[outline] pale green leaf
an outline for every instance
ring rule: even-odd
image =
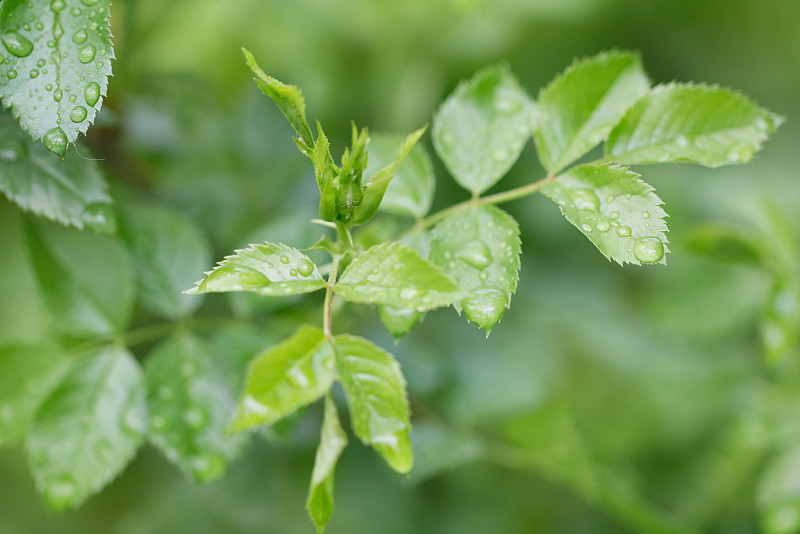
[[[284,296],[312,292],[322,288],[327,284],[316,267],[306,255],[291,247],[281,244],[268,243],[252,245],[245,249],[240,249],[220,262],[203,280],[196,282],[196,286],[185,293],[194,294],[215,292],[248,291],[268,296]]]
[[[149,416],[149,438],[164,454],[170,461],[176,464],[196,482],[209,482],[223,475],[229,463],[241,450],[246,441],[246,435],[231,435],[226,432],[231,414],[235,407],[235,394],[226,375],[226,362],[222,361],[219,354],[212,354],[207,346],[200,340],[189,334],[180,334],[160,344],[148,357],[145,369],[147,384],[147,401]]]
[[[75,336],[107,335],[122,332],[128,323],[133,304],[135,288],[134,273],[127,252],[117,239],[65,228],[51,223],[32,223],[26,225],[31,259],[44,302],[53,317],[55,326],[66,333]]]
[[[431,160],[423,146],[416,144],[396,170],[393,178],[389,184],[379,208],[380,211],[418,218],[424,217],[428,213],[433,199],[435,184],[435,177]],[[372,176],[380,169],[389,165],[396,157],[403,140],[400,136],[387,134],[370,134],[368,166],[365,171],[365,176]]]
[[[264,93],[272,99],[289,122],[301,140],[308,149],[314,147],[314,141],[306,117],[306,105],[300,89],[295,86],[285,84],[268,75],[258,66],[253,55],[248,50],[241,48],[248,66],[255,75],[255,81]],[[302,146],[301,150],[306,151]]]
[[[45,148],[36,145],[6,116],[0,122],[0,190],[12,201],[26,211],[80,229],[85,227],[96,231],[111,232],[115,229],[115,217],[112,207],[112,201],[107,191],[107,185],[96,161],[71,152],[62,163],[52,157]],[[87,152],[81,147],[81,152]]]
[[[637,102],[610,134],[605,149],[608,159],[620,163],[633,164],[681,161],[698,163],[710,167],[746,162],[752,159],[769,135],[783,122],[782,118],[756,106],[750,99],[740,93],[714,86],[673,83],[654,87],[647,96]]]
[[[120,473],[132,458],[141,443],[146,424],[145,391],[141,369],[132,355],[122,348],[107,347],[96,351],[74,362],[57,387],[37,412],[28,435],[27,446],[31,470],[38,490],[52,508],[59,510],[75,507],[107,484]]]
[[[317,449],[310,487],[306,506],[319,534],[323,532],[333,513],[334,509],[333,487],[336,462],[347,445],[347,438],[341,426],[338,415],[336,406],[330,395],[326,395],[324,406],[324,416],[320,443]]]
[[[517,286],[521,248],[519,226],[511,216],[498,208],[491,206],[483,206],[457,212],[441,221],[432,231],[430,259],[457,280],[465,296],[458,306],[463,309],[467,318],[489,333],[502,316]]]
[[[11,107],[14,117],[18,119],[22,128],[36,141],[42,140],[49,150],[63,157],[69,143],[74,142],[79,134],[86,132],[102,105],[102,98],[106,93],[114,52],[111,40],[109,13],[110,0],[60,0],[27,2],[13,0],[0,3],[0,29],[3,46],[0,51],[5,59],[0,65],[0,94],[4,107]]]
[[[0,446],[13,444],[22,440],[35,413],[41,403],[50,393],[65,370],[65,359],[41,347],[24,345],[12,345],[0,347]]]
[[[800,530],[800,488],[797,483],[800,472],[800,448],[795,447],[781,452],[769,461],[759,481],[757,491],[757,500],[762,530],[765,534],[793,534]]]
[[[641,180],[639,175],[622,166],[610,165],[583,165],[570,170],[545,186],[543,193],[557,203],[565,217],[592,241],[604,256],[621,264],[627,263],[666,263],[667,246],[665,213],[661,207],[662,202],[653,191],[652,187]]]
[[[178,319],[190,316],[202,302],[200,298],[182,294],[182,290],[191,284],[211,261],[209,246],[200,231],[189,221],[172,211],[151,203],[128,201],[120,204],[120,234],[128,245],[137,277],[138,299],[142,307],[156,314],[169,319]]]
[[[358,256],[345,270],[335,288],[336,292],[346,299],[355,302],[382,304],[403,308],[424,311],[451,304],[460,298],[458,286],[455,281],[438,267],[420,257],[418,253],[398,243],[384,243],[370,248]]]
[[[615,51],[602,53],[594,57],[577,60],[540,92],[536,102],[533,125],[533,131],[540,159],[544,167],[552,174],[556,174],[565,167],[579,158],[604,139],[635,102],[648,91],[649,81],[643,70],[639,54]]]
[[[460,84],[451,96],[442,104],[433,120],[433,140],[436,151],[458,183],[476,195],[490,188],[507,172],[517,159],[531,134],[531,102],[506,65],[501,65],[480,72],[467,82]]]
[[[760,264],[765,254],[762,243],[756,234],[741,228],[717,224],[709,224],[695,228],[689,236],[687,244],[692,251],[713,260],[729,263],[736,263],[753,266]]]
[[[373,447],[384,459],[391,468],[400,473],[407,473],[413,467],[413,454],[409,440],[410,418],[405,381],[399,365],[391,354],[363,338],[347,335],[340,335],[335,338],[336,350],[336,366],[349,404],[353,431],[365,443]]]
[[[258,425],[269,425],[292,413],[299,408],[315,401],[330,389],[334,378],[334,361],[332,348],[320,329],[309,326],[303,326],[289,339],[257,356],[250,364],[244,388],[231,429],[237,431]]]

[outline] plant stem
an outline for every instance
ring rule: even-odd
[[[331,325],[331,308],[333,292],[333,289],[336,283],[340,258],[339,254],[333,256],[333,258],[328,276],[328,281],[323,308],[323,331],[326,338],[332,341],[333,337]]]
[[[483,205],[492,204],[498,204],[522,198],[538,192],[545,186],[557,177],[553,175],[549,175],[544,178],[535,182],[513,189],[485,197],[474,197],[433,214],[419,221],[408,230],[407,234],[413,234],[431,226],[445,218],[453,214],[463,210]]]

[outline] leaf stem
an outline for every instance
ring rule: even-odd
[[[340,255],[336,254],[333,258],[328,276],[328,281],[323,308],[323,330],[325,337],[331,341],[333,341],[331,313],[332,303],[333,289],[336,283],[340,259]]]

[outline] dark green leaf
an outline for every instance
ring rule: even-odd
[[[480,72],[469,81],[461,84],[443,104],[433,119],[433,140],[436,151],[458,183],[476,195],[490,188],[505,174],[517,159],[531,134],[531,101],[519,85],[507,66],[501,65]]]
[[[432,164],[428,155],[423,146],[416,144],[405,159],[397,168],[393,178],[389,184],[379,208],[381,211],[418,218],[424,217],[429,210],[433,199],[435,184],[435,177]],[[372,134],[370,137],[368,165],[364,175],[371,176],[380,169],[390,164],[397,155],[403,141],[400,136],[384,134]]]
[[[42,146],[37,146],[21,132],[16,125],[3,119],[0,123],[0,191],[24,210],[66,225],[106,232],[114,232],[115,218],[110,197],[107,192],[107,186],[96,161],[77,154],[71,154],[62,162],[58,162]]]
[[[41,347],[21,345],[13,345],[0,348],[0,446],[14,444],[23,438],[34,415],[41,403],[50,393],[62,375],[65,369],[65,359]]]
[[[203,280],[196,282],[196,286],[185,293],[192,294],[216,292],[249,291],[268,296],[282,296],[312,292],[323,288],[326,284],[315,266],[309,258],[294,248],[281,244],[268,243],[253,245],[245,249],[236,250],[234,255],[228,256],[217,265]]]
[[[546,186],[542,191],[559,205],[564,216],[595,244],[606,257],[621,264],[628,262],[636,264],[647,263],[666,263],[667,246],[665,212],[661,207],[662,202],[655,194],[652,187],[641,180],[639,175],[622,166],[608,165],[584,165],[570,170]]]
[[[123,331],[128,322],[134,299],[134,275],[127,252],[118,240],[110,237],[86,233],[46,223],[29,223],[28,228],[28,240],[33,266],[44,300],[59,329],[74,336],[106,335]]]
[[[521,247],[519,226],[512,217],[498,208],[491,206],[483,206],[458,212],[444,219],[432,231],[430,259],[456,279],[466,296],[458,306],[464,309],[466,317],[489,333],[502,316],[517,286]]]
[[[231,429],[235,431],[242,430],[253,426],[271,424],[290,414],[299,408],[316,400],[330,389],[334,378],[334,362],[332,348],[320,329],[304,325],[291,338],[259,355],[250,364],[245,385]]]
[[[323,532],[333,513],[334,509],[333,487],[336,462],[347,444],[347,438],[341,426],[335,404],[331,397],[327,394],[324,405],[324,416],[320,443],[318,447],[306,506],[319,534]]]
[[[615,51],[602,53],[594,57],[577,60],[540,92],[536,102],[533,126],[537,149],[543,165],[551,174],[555,174],[579,158],[604,139],[630,108],[649,89],[649,82],[642,68],[639,54]]]
[[[111,61],[114,57],[109,18],[110,0],[87,0],[81,3],[65,0],[29,2],[9,1],[0,3],[0,28],[5,60],[0,65],[0,94],[4,107],[10,107],[24,130],[36,141],[42,140],[47,148],[63,158],[69,142],[74,142],[80,133],[85,133],[100,109],[107,87],[107,80],[111,73]]]
[[[453,279],[436,266],[421,258],[418,253],[398,243],[384,243],[373,247],[358,256],[345,270],[334,290],[348,300],[355,302],[383,304],[420,311],[424,311],[451,304],[460,298],[458,286]]]
[[[298,135],[300,140],[309,148],[314,147],[314,141],[306,117],[306,105],[300,89],[295,86],[285,84],[268,75],[258,66],[253,55],[247,49],[242,49],[245,56],[247,65],[256,76],[254,79],[263,92],[272,99],[287,119]]]
[[[238,454],[245,443],[245,435],[230,435],[226,433],[230,418],[235,406],[235,394],[227,377],[225,363],[218,354],[212,354],[204,343],[190,334],[180,334],[158,346],[148,357],[146,368],[147,388],[147,403],[150,416],[149,438],[167,457],[198,482],[209,482],[223,475],[229,462]]]
[[[132,458],[141,443],[146,424],[144,381],[141,370],[133,356],[124,349],[107,347],[92,353],[74,362],[55,390],[43,404],[36,415],[28,435],[27,446],[31,469],[38,489],[53,509],[60,510],[77,506],[108,483],[121,472]]]
[[[143,308],[169,319],[178,319],[190,316],[201,303],[202,299],[180,293],[184,288],[190,285],[211,261],[209,246],[197,228],[178,214],[156,205],[142,202],[126,202],[121,205],[120,220],[120,232],[129,247],[137,276],[138,288],[138,298]]]
[[[637,102],[610,134],[605,148],[608,158],[615,162],[630,164],[681,161],[692,162],[711,167],[750,161],[769,135],[783,122],[782,118],[756,106],[751,100],[737,92],[713,86],[673,83],[654,87],[648,95]]]
[[[336,366],[349,404],[353,431],[364,442],[378,451],[390,467],[399,473],[407,473],[413,467],[413,454],[409,439],[410,419],[405,383],[400,367],[392,355],[363,338],[347,335],[340,335],[335,338],[336,350]]]

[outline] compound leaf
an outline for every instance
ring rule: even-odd
[[[285,84],[266,74],[258,65],[253,55],[248,50],[241,48],[248,66],[255,75],[254,79],[263,92],[272,99],[284,115],[307,148],[301,146],[301,150],[306,151],[314,146],[314,141],[306,117],[306,105],[300,89],[295,86]]]
[[[22,128],[36,141],[42,140],[48,149],[63,158],[69,143],[74,142],[79,134],[86,132],[102,105],[102,97],[106,94],[108,78],[111,74],[111,61],[114,57],[109,18],[110,0],[55,0],[34,2],[8,1],[0,3],[0,27],[3,50],[6,60],[0,63],[0,94],[4,107],[11,107]]]
[[[180,334],[161,344],[149,355],[145,370],[147,382],[147,404],[150,417],[149,438],[165,455],[169,460],[177,465],[197,482],[209,482],[223,475],[229,462],[239,453],[246,441],[246,435],[231,435],[226,433],[230,416],[235,406],[235,395],[227,378],[225,364],[216,354],[212,355],[203,342],[189,334]]]
[[[267,242],[263,244],[251,245],[245,249],[236,250],[234,255],[225,257],[203,280],[196,282],[196,286],[185,293],[192,294],[215,292],[248,291],[268,296],[281,296],[298,294],[316,291],[324,287],[326,283],[315,266],[308,257],[296,249],[285,245]]]
[[[53,389],[65,370],[65,360],[40,347],[23,345],[13,345],[0,348],[0,446],[14,444],[23,438],[36,411],[42,402]]]
[[[116,238],[82,232],[52,224],[32,222],[26,226],[32,263],[45,302],[54,320],[55,326],[65,332],[78,337],[119,333],[127,326],[134,299],[134,275],[127,252]]]
[[[418,218],[424,217],[429,211],[433,198],[435,186],[435,177],[433,167],[429,156],[423,147],[417,143],[411,150],[403,161],[397,168],[380,205],[380,211]],[[368,166],[365,171],[365,176],[371,176],[390,164],[396,157],[403,141],[403,137],[387,134],[370,134]]]
[[[552,174],[556,174],[565,167],[579,158],[604,139],[635,102],[648,91],[649,81],[643,70],[639,54],[615,51],[603,53],[591,58],[577,60],[540,92],[534,110],[533,132],[540,159],[544,167]]]
[[[671,84],[655,86],[648,95],[637,102],[610,134],[605,149],[608,158],[614,162],[630,164],[685,161],[712,167],[750,161],[769,135],[783,122],[783,118],[757,106],[745,96],[732,90],[699,84]]]
[[[436,151],[458,183],[476,195],[490,188],[504,175],[518,158],[531,133],[531,102],[506,65],[500,65],[480,72],[467,82],[461,84],[439,109],[433,121],[433,140]]]
[[[96,351],[74,362],[54,391],[43,404],[37,413],[28,435],[27,446],[31,469],[38,489],[52,508],[59,510],[77,506],[119,474],[131,459],[141,443],[146,417],[144,381],[140,367],[132,355],[123,348],[107,347]]]
[[[491,206],[482,206],[458,212],[444,219],[432,231],[430,259],[455,279],[466,296],[459,305],[464,311],[467,318],[489,333],[502,316],[517,286],[521,247],[519,226],[511,216],[498,208]]]
[[[195,278],[211,261],[209,246],[201,233],[193,224],[176,213],[155,204],[129,201],[120,205],[120,232],[130,251],[137,278],[138,298],[143,308],[168,319],[178,319],[190,316],[203,301],[199,298],[181,294],[182,289],[191,284]]]
[[[409,438],[410,418],[405,383],[400,367],[392,355],[363,338],[347,335],[340,335],[335,338],[336,366],[349,404],[353,431],[365,443],[373,447],[384,459],[391,468],[400,473],[407,473],[413,467],[413,455]]]
[[[661,207],[663,203],[653,191],[652,187],[641,180],[639,175],[622,166],[605,165],[583,165],[570,170],[545,186],[543,193],[559,205],[562,213],[567,219],[592,241],[604,256],[619,263],[666,263],[665,255],[668,251],[667,246],[665,213]]]
[[[324,395],[331,387],[334,377],[334,361],[332,348],[320,329],[309,326],[302,326],[291,338],[259,355],[250,364],[244,388],[231,429],[237,431],[258,425],[270,425]]]
[[[37,146],[21,132],[17,126],[8,120],[2,120],[0,124],[0,190],[12,201],[25,211],[80,229],[85,227],[99,232],[113,232],[115,225],[115,217],[112,207],[112,201],[107,192],[107,185],[96,161],[76,154],[69,154],[63,162],[57,162],[42,146]]]
[[[333,489],[335,468],[339,457],[347,445],[347,438],[340,423],[335,403],[330,395],[326,395],[324,406],[324,417],[322,426],[320,443],[316,452],[315,462],[306,506],[319,534],[323,532],[333,513],[334,509]]]
[[[451,304],[460,298],[459,288],[455,281],[438,267],[425,260],[416,252],[398,243],[385,243],[371,247],[356,258],[343,273],[335,288],[336,292],[346,299],[355,302],[385,304],[401,308],[424,311]]]

